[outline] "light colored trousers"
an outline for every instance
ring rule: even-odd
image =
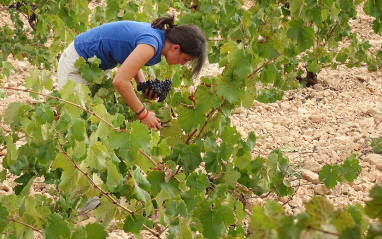
[[[79,71],[74,65],[78,58],[80,57],[77,52],[74,46],[74,45],[73,41],[65,50],[62,54],[59,60],[57,73],[58,83],[58,88],[61,89],[69,80],[73,80],[78,83],[81,83],[87,85],[87,81],[81,77],[81,75]]]

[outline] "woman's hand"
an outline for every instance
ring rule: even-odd
[[[159,130],[161,129],[160,120],[156,117],[155,113],[151,112],[149,112],[146,108],[146,111],[141,113],[139,116],[138,114],[138,116],[143,124],[144,124],[150,129],[155,128],[153,129]]]
[[[144,98],[146,99],[153,100],[157,100],[158,98],[159,97],[155,94],[154,96],[153,94],[153,90],[150,90],[150,92],[147,88],[143,93]]]

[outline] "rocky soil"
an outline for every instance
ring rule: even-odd
[[[319,73],[318,78],[319,83],[312,88],[297,89],[286,92],[282,100],[271,104],[263,104],[256,101],[251,109],[237,109],[232,117],[232,123],[245,138],[250,130],[255,132],[258,137],[257,144],[253,152],[253,156],[261,155],[266,157],[273,149],[280,148],[288,157],[293,167],[301,173],[303,179],[292,182],[297,191],[295,195],[279,199],[283,204],[287,213],[296,213],[304,210],[304,203],[308,201],[315,195],[325,195],[338,209],[349,204],[364,203],[368,198],[368,192],[377,183],[382,183],[382,156],[372,152],[370,142],[372,138],[382,137],[382,72],[369,72],[364,67],[349,69],[341,66],[338,70],[324,69]],[[318,173],[324,164],[340,164],[353,153],[359,156],[362,171],[358,178],[351,184],[341,184],[330,190],[318,181]],[[369,40],[375,51],[381,49],[382,43],[382,37],[375,34],[370,27],[372,19],[368,17],[359,8],[360,16],[352,23],[353,31],[357,32],[359,38]],[[15,73],[2,84],[14,87],[23,87],[25,79],[29,76],[31,67],[25,62],[13,61],[15,68]],[[9,102],[20,101],[30,101],[28,94],[17,92],[7,92],[6,98],[0,102],[0,114],[2,116]],[[14,180],[10,177],[0,184],[0,196],[13,193]],[[219,73],[219,69],[214,65],[208,65],[204,70],[203,75],[214,75]],[[0,25],[8,24],[9,18],[5,9],[0,7]],[[44,184],[36,182],[31,193],[43,193],[47,190]],[[110,238],[126,238],[125,234],[119,231],[111,231]],[[262,204],[264,199],[252,199],[251,204]],[[4,156],[4,150],[0,155]]]

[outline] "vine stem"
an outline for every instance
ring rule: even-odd
[[[86,178],[91,185],[111,202],[115,205],[120,208],[124,211],[130,213],[128,214],[134,215],[134,212],[117,202],[114,198],[110,196],[110,194],[99,187],[91,178],[88,173],[85,172],[82,168],[77,165],[67,153],[64,149],[62,144],[58,137],[57,136],[55,137],[60,146],[60,150],[64,155],[70,162],[76,170],[79,170]],[[160,238],[160,234],[154,231],[144,224],[143,227],[153,235],[157,237],[158,238]]]
[[[147,154],[141,149],[139,147],[138,151],[144,155],[147,159],[149,159],[150,162],[153,163],[156,168],[158,168],[158,164]]]
[[[122,209],[122,210],[127,212],[131,214],[133,214],[135,213],[117,202],[114,198],[110,196],[110,194],[106,192],[97,185],[92,179],[87,172],[86,172],[80,167],[74,161],[68,154],[63,147],[63,145],[60,140],[56,135],[55,137],[60,147],[60,150],[63,155],[69,160],[73,167],[79,171],[85,176],[88,181],[92,186],[94,188],[98,191],[110,201],[115,205]]]
[[[282,55],[284,54],[282,53],[279,54],[279,55],[266,62],[252,72],[248,77],[249,79],[251,78],[258,72],[263,68],[268,65],[274,61]]]
[[[306,229],[315,230],[323,233],[326,234],[337,236],[340,236],[340,234],[328,231],[322,229],[316,228],[309,226],[307,226]]]
[[[8,220],[18,224],[22,225],[29,228],[34,231],[40,233],[42,236],[43,234],[43,232],[38,229],[31,226],[23,222],[18,221],[14,219],[11,218]]]
[[[121,132],[122,130],[119,129],[114,127],[111,123],[107,121],[93,112],[80,105],[74,103],[54,96],[31,90],[25,89],[16,88],[12,87],[8,87],[0,86],[0,89],[11,90],[12,90],[31,93],[54,99],[76,107],[79,108],[92,115],[109,126],[110,127],[115,131],[117,132]]]

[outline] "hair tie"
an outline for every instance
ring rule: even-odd
[[[171,29],[177,26],[177,24],[169,24],[170,29]]]

